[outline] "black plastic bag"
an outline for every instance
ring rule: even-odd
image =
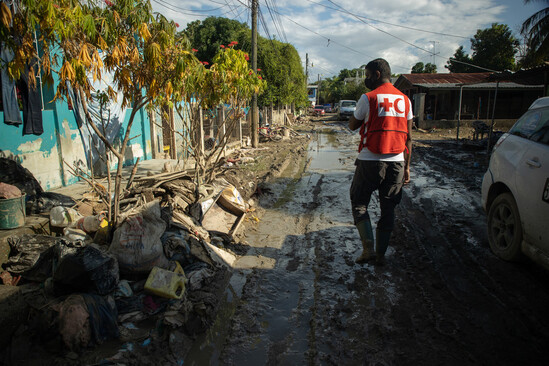
[[[13,274],[21,275],[23,279],[30,281],[42,282],[52,275],[52,271],[55,254],[54,249],[59,238],[43,235],[32,235],[26,234],[19,237],[8,237],[8,243],[10,246],[10,253],[7,262],[3,264],[3,268]]]
[[[115,290],[119,280],[119,272],[118,263],[115,257],[91,245],[77,248],[64,255],[60,256],[59,263],[53,275],[53,289],[56,296],[77,292],[93,292],[101,295],[105,295]]]
[[[88,310],[89,316],[89,322],[93,339],[98,344],[100,344],[107,340],[117,338],[119,337],[119,332],[117,324],[117,310],[115,304],[110,304],[106,299],[100,296],[92,294],[82,294]]]

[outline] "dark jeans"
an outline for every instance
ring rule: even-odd
[[[22,122],[15,85],[15,81],[9,78],[6,65],[12,60],[14,56],[12,51],[9,49],[2,43],[0,52],[0,59],[2,90],[2,100],[4,117],[4,121],[6,124],[19,126]]]
[[[33,71],[27,65],[18,82],[18,86],[20,89],[23,107],[23,123],[24,121],[23,135],[32,134],[37,135],[41,135],[43,132],[42,105],[41,96],[41,86],[38,79],[34,87],[30,85],[29,76],[29,73]]]
[[[395,207],[400,203],[402,195],[402,188],[404,180],[404,162],[393,162],[371,161],[355,160],[356,169],[350,191],[353,217],[355,225],[364,220],[370,219],[367,209],[373,192],[378,189],[381,212],[381,216],[376,227],[381,231],[391,231],[394,225]]]

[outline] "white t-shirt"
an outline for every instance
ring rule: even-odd
[[[378,154],[371,152],[365,145],[357,157],[359,160],[382,161],[392,161],[401,162],[405,161],[404,156],[404,152],[396,154]],[[367,121],[369,117],[370,107],[367,95],[363,94],[357,103],[355,113],[354,111],[354,116],[357,120],[362,121]],[[407,120],[413,119],[413,114],[411,106],[408,113]],[[409,105],[411,105],[409,99],[408,101]]]

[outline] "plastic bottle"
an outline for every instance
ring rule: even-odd
[[[180,299],[183,297],[185,290],[185,285],[187,281],[183,271],[180,266],[177,266],[174,272],[163,269],[155,266],[151,271],[144,287],[146,291],[161,297],[175,299]]]
[[[89,234],[90,233],[96,232],[102,227],[106,226],[107,222],[105,221],[103,213],[98,215],[90,216],[83,217],[79,219],[75,227]]]
[[[60,206],[55,206],[50,211],[50,222],[52,226],[64,227],[69,225],[77,221],[81,216],[77,211],[71,208]]]
[[[74,227],[65,227],[63,230],[63,236],[68,239],[72,241],[78,241],[78,240],[82,241],[86,241],[87,239],[91,239],[85,232]]]

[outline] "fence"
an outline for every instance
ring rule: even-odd
[[[238,110],[225,106],[214,109],[203,109],[201,113],[197,112],[196,117],[200,119],[202,128],[191,130],[191,117],[189,112],[190,108],[184,108],[182,116],[173,109],[155,110],[151,119],[156,130],[150,133],[156,137],[155,142],[157,147],[152,150],[157,152],[156,158],[168,158],[181,160],[186,162],[192,155],[191,143],[202,146],[205,152],[211,149],[214,145],[222,142],[227,138],[227,147],[232,148],[237,146],[241,147],[249,145],[251,141],[251,115],[249,106]],[[260,108],[260,124],[274,126],[288,125],[294,122],[293,107],[286,106]],[[195,135],[191,136],[192,131]]]

